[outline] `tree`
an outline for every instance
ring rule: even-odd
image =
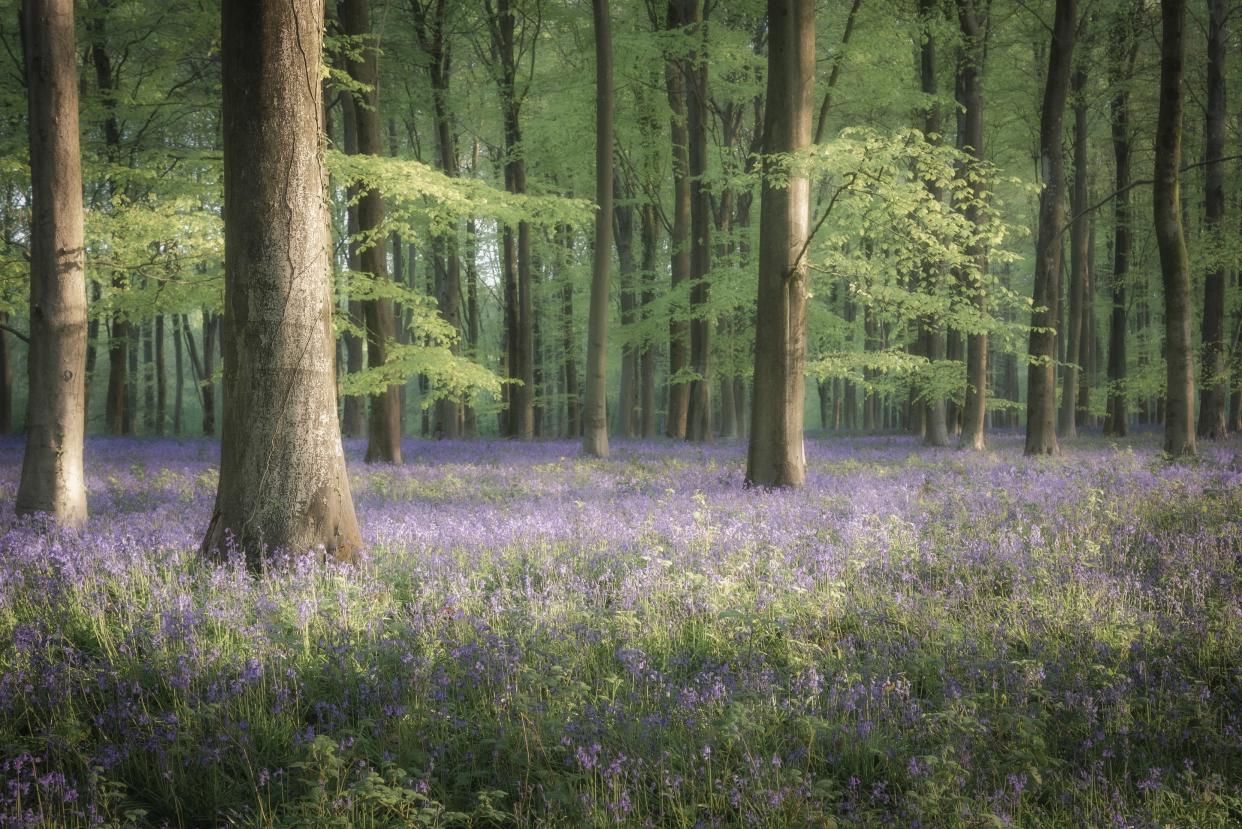
[[[805,174],[789,168],[789,155],[810,146],[815,59],[815,5],[813,0],[768,0],[769,37],[767,99],[764,121],[764,162],[761,204],[754,383],[746,478],[750,485],[769,487],[801,486],[806,480],[803,427],[807,313],[810,183]]]
[[[672,151],[673,199],[670,247],[671,257],[671,284],[674,292],[691,278],[691,205],[690,170],[685,58],[670,53],[666,59],[666,89],[671,111],[670,132]],[[681,376],[689,369],[689,325],[674,312],[670,317],[669,344],[669,370],[668,407],[665,432],[668,437],[681,438],[686,437],[690,395],[690,387]],[[668,0],[666,25],[669,30],[679,29],[683,24],[680,0]]]
[[[928,101],[924,114],[924,132],[926,139],[934,144],[939,144],[941,127],[940,110],[937,98],[936,54],[934,32],[934,25],[939,6],[936,0],[919,0],[919,13],[924,29],[920,53],[920,70],[921,88]],[[931,446],[948,446],[947,402],[941,394],[930,394],[924,402],[925,420],[924,442]],[[946,354],[946,335],[941,321],[922,314],[919,320],[919,335],[923,354],[934,369],[937,362],[944,361]],[[923,290],[930,292],[936,290],[935,279],[941,264],[928,259],[923,262]],[[937,180],[929,179],[925,184],[933,199],[939,202],[943,196],[943,189]]]
[[[1131,137],[1129,81],[1133,74],[1139,44],[1134,34],[1135,19],[1140,9],[1133,3],[1119,8],[1111,25],[1110,44],[1109,81],[1112,88],[1110,107],[1110,121],[1114,163],[1113,234],[1113,265],[1110,288],[1111,304],[1107,372],[1108,386],[1104,435],[1118,437],[1125,436],[1128,430],[1127,396],[1124,386],[1126,380],[1128,308],[1127,288],[1129,261],[1132,249],[1131,214]]]
[[[1061,238],[1065,218],[1064,163],[1061,145],[1063,117],[1068,93],[1074,45],[1076,20],[1076,0],[1056,0],[1056,5],[1046,81],[1041,112],[1039,172],[1042,189],[1039,199],[1039,213],[1029,349],[1027,423],[1025,455],[1059,454],[1056,432],[1056,326],[1061,264]]]
[[[1205,229],[1209,238],[1218,245],[1225,208],[1225,172],[1224,168],[1226,107],[1225,62],[1227,38],[1227,3],[1223,0],[1208,0],[1209,19],[1208,40],[1206,135],[1205,153],[1207,160],[1205,203]],[[1225,335],[1226,277],[1224,264],[1219,262],[1209,269],[1205,282],[1202,327],[1203,353],[1203,377],[1197,435],[1213,440],[1223,438],[1227,431],[1227,401],[1229,390],[1229,375],[1226,364],[1227,346]]]
[[[963,38],[963,53],[960,65],[960,79],[962,119],[961,138],[962,148],[973,160],[971,197],[964,212],[967,220],[980,232],[985,188],[979,165],[983,159],[983,100],[982,77],[989,21],[986,13],[990,0],[985,5],[985,13],[980,14],[974,0],[956,0],[960,31]],[[967,338],[967,378],[961,446],[981,451],[985,446],[984,433],[986,414],[989,335],[984,331],[970,333]],[[979,312],[985,311],[987,294],[983,280],[987,270],[987,251],[980,240],[974,244],[970,252],[976,261],[979,272],[978,284],[968,286]]]
[[[348,72],[360,89],[355,98],[354,114],[359,154],[367,156],[383,155],[383,136],[380,128],[378,58],[371,31],[369,0],[342,0],[339,10],[341,25],[345,33],[363,42],[360,53],[347,59]],[[401,411],[398,385],[389,385],[371,396],[368,424],[368,444],[365,457],[367,462],[401,463]],[[384,197],[374,188],[365,188],[358,200],[359,235],[365,240],[359,253],[361,271],[378,281],[388,281],[385,237],[381,231],[384,223]],[[363,313],[366,328],[368,365],[373,368],[386,364],[391,343],[395,340],[395,319],[392,300],[383,297],[364,300]]]
[[[29,145],[32,186],[28,374],[27,436],[16,502],[17,514],[46,513],[65,525],[79,525],[88,517],[83,463],[86,342],[87,338],[84,224],[78,122],[78,87],[75,54],[75,33],[72,0],[24,0],[22,11],[24,65],[27,90]]]
[[[1065,359],[1062,393],[1058,424],[1058,434],[1065,438],[1077,438],[1076,419],[1080,369],[1085,364],[1087,323],[1085,314],[1088,261],[1090,257],[1088,223],[1088,137],[1086,92],[1087,74],[1082,59],[1072,77],[1071,86],[1074,98],[1074,176],[1071,203],[1072,217],[1070,231],[1070,277]]]
[[[595,457],[607,457],[609,453],[606,396],[606,371],[613,209],[613,184],[612,161],[613,127],[612,54],[607,0],[592,0],[595,37],[596,65],[596,199],[595,234],[586,367],[586,396],[584,412],[583,454]]]
[[[237,548],[256,567],[264,549],[301,553],[315,547],[340,560],[354,560],[361,545],[342,449],[336,406],[328,227],[324,210],[325,176],[320,138],[323,7],[319,0],[224,0],[222,18],[225,264],[224,403],[220,473],[216,502],[202,547],[205,554],[220,555]],[[297,60],[289,60],[291,44],[297,44]]]
[[[1185,94],[1183,89],[1185,9],[1184,0],[1164,0],[1161,7],[1162,27],[1159,109],[1156,137],[1153,203],[1156,235],[1160,256],[1165,311],[1166,389],[1164,451],[1174,457],[1194,455],[1196,451],[1193,414],[1194,390],[1191,308],[1191,289],[1188,258],[1183,231],[1179,185],[1179,171],[1181,155],[1181,133]]]

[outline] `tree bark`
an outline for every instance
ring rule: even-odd
[[[633,244],[635,223],[634,208],[630,202],[634,196],[625,190],[614,167],[613,177],[614,215],[614,241],[618,256],[619,293],[621,316],[620,321],[626,336],[621,349],[621,370],[618,399],[616,409],[616,433],[625,438],[635,438],[638,431],[638,372],[638,348],[628,337],[637,320],[638,302]]]
[[[361,53],[347,58],[347,68],[352,79],[364,88],[356,94],[354,113],[359,155],[383,156],[383,134],[380,126],[377,49],[372,39],[369,0],[342,0],[339,7],[340,23],[345,34],[366,40]],[[365,457],[366,462],[401,464],[401,418],[399,386],[394,384],[371,396],[368,423],[368,444]],[[360,270],[380,282],[388,279],[386,240],[381,231],[384,221],[383,197],[376,189],[363,191],[358,203],[359,230],[367,244],[359,252]],[[366,329],[368,366],[376,368],[386,364],[390,346],[395,340],[396,327],[392,300],[388,299],[363,300],[363,315]]]
[[[1205,229],[1210,239],[1218,240],[1225,212],[1224,165],[1226,108],[1225,64],[1228,39],[1226,25],[1228,3],[1224,0],[1208,0],[1209,22],[1208,41],[1207,96],[1205,154],[1207,158],[1205,197]],[[1205,278],[1202,326],[1203,360],[1198,435],[1213,440],[1223,439],[1227,433],[1227,406],[1229,390],[1229,374],[1226,359],[1229,350],[1225,332],[1226,274],[1223,264],[1216,264]]]
[[[1039,174],[1043,188],[1040,194],[1033,298],[1032,327],[1029,337],[1027,424],[1024,452],[1028,455],[1056,455],[1060,450],[1056,435],[1056,326],[1060,288],[1061,238],[1065,218],[1064,161],[1061,146],[1064,111],[1068,94],[1076,25],[1076,0],[1057,0],[1047,76],[1041,112]]]
[[[1113,89],[1110,110],[1111,137],[1114,159],[1114,189],[1117,194],[1113,201],[1113,264],[1110,287],[1111,302],[1108,357],[1107,362],[1107,393],[1104,432],[1105,436],[1122,437],[1128,433],[1128,409],[1126,392],[1128,307],[1127,290],[1128,268],[1132,245],[1130,223],[1131,202],[1130,187],[1131,146],[1128,87],[1137,54],[1137,46],[1133,33],[1132,9],[1124,9],[1118,12],[1111,26],[1109,80]]]
[[[670,121],[673,179],[672,235],[670,240],[671,260],[671,284],[674,294],[691,279],[691,202],[689,146],[684,58],[670,55],[666,60],[666,89],[672,115]],[[682,438],[686,436],[690,394],[690,386],[681,377],[689,367],[689,326],[681,316],[685,313],[675,305],[670,319],[668,408],[665,429],[667,437]],[[683,24],[680,9],[680,0],[669,0],[666,25],[669,30],[679,29]]]
[[[642,302],[644,319],[649,319],[655,298],[656,262],[658,243],[658,218],[655,205],[649,203],[643,206],[641,212],[642,276],[643,283]],[[645,337],[639,350],[640,372],[640,394],[641,408],[640,431],[642,439],[655,438],[657,416],[656,412],[655,373],[656,356],[653,340]]]
[[[12,432],[12,410],[13,406],[11,362],[6,332],[0,330],[0,434],[8,434]],[[0,323],[7,322],[7,314],[0,313]]]
[[[964,41],[960,85],[962,92],[962,148],[977,166],[983,162],[983,99],[982,78],[988,22],[977,13],[975,0],[957,0],[959,27]],[[988,360],[989,338],[986,332],[967,334],[967,381],[960,446],[978,451],[984,449],[988,390]],[[986,311],[987,295],[985,278],[988,268],[988,253],[981,239],[977,239],[970,252],[978,270],[979,281],[968,288],[980,313]],[[977,175],[972,185],[972,201],[963,212],[978,234],[982,231],[985,184]]]
[[[173,334],[175,377],[173,409],[173,434],[179,437],[183,430],[184,360],[181,327],[182,316],[173,314]]]
[[[765,153],[760,222],[759,279],[752,414],[746,476],[748,485],[767,487],[797,487],[806,481],[803,425],[807,309],[810,184],[805,175],[781,169],[774,155],[798,152],[810,144],[815,61],[815,5],[813,0],[768,0],[769,39],[767,97],[764,123]],[[787,172],[789,177],[782,187],[778,181]]]
[[[596,192],[597,206],[588,332],[588,344],[586,368],[586,402],[584,416],[583,455],[606,458],[609,454],[606,390],[607,344],[613,210],[613,181],[612,168],[613,122],[612,57],[608,4],[607,0],[592,0],[595,40],[596,68]]]
[[[1160,92],[1155,151],[1153,210],[1160,257],[1165,310],[1165,337],[1167,370],[1164,451],[1174,457],[1195,455],[1196,447],[1193,415],[1194,389],[1191,311],[1191,289],[1188,258],[1183,232],[1179,179],[1184,92],[1183,88],[1185,9],[1184,0],[1164,0],[1161,7],[1162,26]]]
[[[75,55],[75,32],[72,0],[24,0],[21,15],[28,108],[29,153],[32,185],[30,239],[30,293],[26,443],[15,506],[17,514],[45,513],[61,524],[81,525],[88,517],[84,473],[86,307],[84,233],[78,121],[78,88]]]
[[[202,343],[203,347],[202,362],[201,392],[203,412],[202,423],[202,433],[207,436],[214,436],[216,432],[216,420],[214,366],[216,335],[219,329],[219,316],[204,308],[202,312]]]
[[[202,551],[215,556],[239,549],[255,567],[266,549],[298,554],[315,547],[340,560],[354,560],[361,546],[340,437],[335,396],[330,243],[324,210],[319,69],[322,44],[323,5],[318,0],[224,0],[222,30],[225,264],[224,411],[219,488]]]
[[[708,88],[705,22],[701,0],[678,0],[682,8],[682,22],[696,44],[690,58],[682,64],[687,95],[687,124],[691,214],[690,301],[690,367],[695,377],[690,384],[686,439],[696,442],[710,441],[713,436],[711,383],[711,334],[716,322],[706,311],[710,294],[709,278],[712,264],[711,230],[712,218],[710,190],[705,181],[708,161]]]
[[[165,319],[163,314],[157,314],[154,323],[153,333],[154,341],[154,362],[156,397],[154,423],[156,435],[163,436],[165,429],[165,423],[167,408],[167,381],[165,369]]]
[[[433,0],[425,5],[419,0],[411,0],[415,30],[421,46],[428,58],[428,70],[432,95],[437,154],[441,170],[449,177],[458,177],[457,145],[449,103],[452,62],[451,42],[447,33],[447,5],[445,0]],[[436,295],[440,316],[460,334],[462,329],[461,318],[461,267],[455,231],[438,235],[434,240],[435,256]],[[444,438],[456,439],[462,436],[462,407],[460,401],[453,399],[440,399],[435,406],[438,430]],[[459,352],[459,346],[455,343],[451,348],[454,354]]]
[[[1084,313],[1088,260],[1090,256],[1087,212],[1089,199],[1087,102],[1085,96],[1087,71],[1081,64],[1071,78],[1071,87],[1074,98],[1074,178],[1071,202],[1070,255],[1071,259],[1067,322],[1065,334],[1066,350],[1062,379],[1063,383],[1058,423],[1058,436],[1071,440],[1077,437],[1076,418],[1078,391],[1085,352],[1086,317]]]

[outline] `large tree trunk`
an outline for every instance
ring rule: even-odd
[[[1167,372],[1164,451],[1174,457],[1195,455],[1196,449],[1193,414],[1194,388],[1191,313],[1191,290],[1188,258],[1183,232],[1179,179],[1184,92],[1183,88],[1185,11],[1184,0],[1164,0],[1161,7],[1162,33],[1159,112],[1157,124],[1153,201],[1156,234],[1160,255],[1166,322],[1165,338]]]
[[[596,199],[599,207],[596,214],[592,281],[588,329],[588,343],[586,367],[586,401],[584,416],[583,455],[607,458],[609,452],[606,392],[607,344],[613,210],[613,177],[612,173],[613,127],[612,53],[607,0],[592,0],[595,37],[596,71]]]
[[[318,548],[340,560],[353,560],[362,545],[346,472],[336,409],[330,249],[323,197],[325,180],[320,139],[322,4],[316,0],[224,0],[222,46],[225,259],[224,412],[219,488],[203,551],[212,555],[240,549],[254,566],[265,549],[299,553]],[[295,42],[306,60],[288,60],[289,48]]]
[[[1226,112],[1225,60],[1227,39],[1226,22],[1228,3],[1224,0],[1208,0],[1209,17],[1207,87],[1206,135],[1205,154],[1208,159],[1205,194],[1205,230],[1213,240],[1220,234],[1225,210],[1224,179],[1225,130]],[[1214,440],[1223,438],[1227,432],[1227,407],[1229,388],[1229,373],[1226,361],[1228,350],[1225,331],[1226,273],[1222,263],[1209,270],[1205,281],[1202,329],[1203,354],[1201,399],[1198,426],[1198,435]]]
[[[29,151],[32,188],[30,239],[30,296],[26,443],[15,507],[18,514],[45,513],[65,525],[80,525],[88,517],[83,463],[86,337],[87,333],[82,192],[80,164],[75,33],[72,0],[24,0],[21,17],[28,106]]]
[[[1039,174],[1043,188],[1040,194],[1031,330],[1028,350],[1032,361],[1028,369],[1027,428],[1024,452],[1028,455],[1050,455],[1060,453],[1056,433],[1056,326],[1060,288],[1061,238],[1065,216],[1064,163],[1061,145],[1064,111],[1069,88],[1076,24],[1076,0],[1057,0],[1046,83],[1041,113]]]
[[[810,144],[815,61],[815,5],[813,0],[768,0],[769,42],[764,171],[760,220],[759,279],[752,414],[746,476],[747,484],[765,487],[801,486],[805,481],[803,418],[805,387],[806,321],[809,272],[807,257],[810,189],[807,177],[783,169],[773,155],[799,152]],[[790,177],[783,185],[778,180],[788,172]]]
[[[1087,270],[1090,253],[1087,215],[1089,186],[1087,142],[1088,138],[1086,89],[1087,71],[1081,64],[1072,77],[1071,86],[1074,97],[1074,178],[1071,203],[1072,218],[1070,232],[1070,276],[1068,310],[1065,337],[1066,349],[1062,379],[1062,392],[1058,423],[1058,434],[1064,438],[1077,438],[1076,414],[1080,372],[1084,363],[1086,324],[1085,314]]]
[[[368,0],[342,0],[339,9],[341,26],[347,35],[366,40],[360,53],[347,59],[348,71],[353,80],[364,88],[356,94],[354,114],[359,155],[378,156],[383,155],[383,136],[378,105],[378,55],[372,38]],[[401,463],[401,418],[399,386],[394,384],[371,396],[368,423],[368,444],[365,457],[367,462]],[[358,204],[359,231],[368,243],[359,253],[361,271],[370,274],[378,281],[387,281],[388,275],[385,237],[380,231],[384,221],[383,197],[376,189],[369,189],[363,192]],[[372,369],[386,364],[390,346],[395,340],[395,319],[392,300],[388,299],[373,299],[363,301],[363,314],[366,328],[368,364]]]
[[[666,89],[672,114],[670,124],[673,178],[673,217],[670,243],[671,257],[671,285],[674,292],[689,281],[691,272],[691,200],[689,147],[684,59],[671,56],[666,61]],[[683,381],[682,375],[689,367],[689,327],[684,318],[678,319],[683,311],[675,306],[670,322],[667,410],[665,432],[668,437],[681,438],[686,437],[690,392],[690,385]],[[667,15],[667,28],[673,30],[682,27],[679,0],[669,0]]]
[[[961,144],[976,166],[983,160],[983,98],[982,83],[983,63],[986,52],[986,30],[989,23],[977,13],[974,0],[957,0],[959,26],[964,42],[964,53],[961,63],[962,117]],[[960,444],[975,451],[985,449],[986,404],[988,393],[988,334],[984,332],[967,334],[967,382]],[[979,280],[968,288],[979,311],[985,311],[987,295],[985,279],[988,267],[987,251],[980,238],[970,251],[978,269]],[[979,233],[983,220],[981,203],[985,197],[985,182],[977,175],[972,186],[972,200],[963,213]]]
[[[1110,287],[1111,300],[1107,375],[1108,385],[1104,431],[1105,436],[1126,436],[1128,429],[1127,396],[1126,392],[1128,307],[1127,290],[1128,268],[1132,245],[1130,225],[1131,198],[1130,193],[1131,135],[1128,87],[1137,53],[1130,10],[1124,9],[1117,13],[1111,28],[1109,80],[1113,89],[1110,110],[1111,135],[1115,169],[1113,211],[1113,266]]]

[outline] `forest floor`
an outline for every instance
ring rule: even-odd
[[[908,437],[810,440],[807,487],[769,494],[743,488],[743,445],[619,444],[611,461],[581,461],[575,443],[407,442],[404,468],[366,467],[350,443],[352,486],[370,558],[357,569],[281,563],[262,576],[202,563],[196,552],[215,495],[217,446],[209,441],[91,439],[87,448],[91,519],[87,530],[46,535],[12,517],[22,443],[0,441],[0,826],[150,825],[193,826],[998,826],[1221,827],[1242,824],[1242,441],[1205,446],[1197,463],[1165,466],[1151,435],[1116,445],[1094,437],[1071,443],[1060,459],[1022,459],[1018,435],[1004,435],[987,454],[924,450]]]

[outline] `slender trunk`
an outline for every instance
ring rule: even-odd
[[[567,224],[557,228],[561,286],[561,311],[563,370],[563,381],[565,389],[566,413],[566,437],[579,438],[582,432],[580,390],[576,360],[578,341],[575,335],[573,319],[573,282],[569,269],[572,253],[573,238],[571,229]]]
[[[83,459],[84,436],[85,358],[87,328],[84,265],[84,235],[78,118],[78,83],[75,58],[75,32],[72,0],[23,0],[21,22],[28,109],[29,156],[31,173],[29,346],[27,360],[29,392],[26,421],[26,443],[14,508],[18,514],[45,513],[64,525],[80,525],[87,517]]]
[[[369,0],[342,0],[339,10],[341,24],[345,34],[366,41],[360,52],[347,58],[347,68],[352,79],[364,89],[356,93],[354,116],[359,155],[378,156],[383,155],[383,136],[380,124],[378,58],[371,31]],[[365,458],[369,462],[401,464],[401,420],[399,386],[392,384],[371,396],[368,423],[368,443]],[[384,221],[384,205],[382,195],[376,189],[365,189],[358,203],[359,232],[368,243],[359,253],[360,269],[378,282],[388,281],[386,241],[381,231]],[[373,369],[385,365],[396,328],[393,305],[391,299],[371,299],[362,302],[366,333],[368,365]]]
[[[964,40],[964,55],[961,63],[962,117],[962,149],[970,156],[972,165],[979,165],[983,158],[983,100],[982,79],[988,22],[977,14],[975,0],[957,0],[959,27]],[[968,334],[966,343],[967,381],[960,446],[978,451],[984,449],[988,390],[988,361],[989,339],[986,332]],[[974,226],[977,236],[969,251],[976,267],[977,278],[971,280],[968,289],[979,312],[985,314],[987,306],[987,291],[988,251],[981,237],[986,186],[981,176],[976,174],[972,186],[971,201],[964,212],[965,217]]]
[[[612,171],[613,125],[612,52],[607,0],[592,0],[595,37],[596,71],[596,197],[598,208],[596,215],[592,281],[588,330],[585,421],[582,450],[584,455],[595,457],[607,457],[609,453],[606,398],[607,331],[608,322],[613,210],[613,176]]]
[[[474,218],[469,218],[466,223],[466,245],[465,268],[467,294],[466,298],[467,320],[466,340],[471,358],[477,361],[479,357],[479,332],[480,328],[478,290],[478,271],[475,258],[476,228]],[[474,437],[477,433],[477,416],[474,406],[467,405],[464,413],[465,437]]]
[[[1074,101],[1074,177],[1071,204],[1073,217],[1070,232],[1070,273],[1067,322],[1065,335],[1066,351],[1064,360],[1062,393],[1057,432],[1063,439],[1077,438],[1076,420],[1077,398],[1081,368],[1084,362],[1086,274],[1089,254],[1088,216],[1088,147],[1087,102],[1085,96],[1087,77],[1086,69],[1081,66],[1072,75],[1071,85]]]
[[[202,312],[202,374],[201,381],[203,414],[202,421],[202,431],[204,435],[214,436],[216,432],[215,419],[214,370],[214,355],[218,316],[204,308]]]
[[[156,391],[154,357],[154,344],[153,323],[149,322],[140,326],[139,330],[142,347],[142,364],[141,369],[144,410],[144,428],[147,434],[157,434]]]
[[[1205,154],[1208,160],[1205,193],[1205,230],[1211,238],[1218,240],[1225,211],[1224,166],[1226,108],[1225,61],[1228,38],[1226,28],[1227,0],[1208,0],[1209,11],[1206,134]],[[1199,436],[1214,440],[1224,438],[1227,432],[1227,401],[1229,389],[1229,373],[1226,360],[1228,352],[1225,329],[1226,275],[1223,264],[1218,264],[1208,272],[1205,282],[1202,327],[1203,355],[1201,396],[1198,429]]]
[[[12,375],[11,362],[7,340],[8,334],[0,329],[0,435],[11,433],[13,428],[12,419],[13,400],[12,395]],[[7,322],[8,318],[7,314],[0,312],[0,323]]]
[[[1182,222],[1182,210],[1179,192],[1179,175],[1184,94],[1183,88],[1185,9],[1184,0],[1164,0],[1161,7],[1162,32],[1159,112],[1157,124],[1153,202],[1157,241],[1159,247],[1165,308],[1165,339],[1167,372],[1164,451],[1174,457],[1195,455],[1196,447],[1193,415],[1194,391],[1190,274]]]
[[[1113,21],[1111,35],[1110,84],[1113,88],[1110,110],[1111,134],[1115,169],[1114,189],[1117,194],[1113,201],[1113,264],[1110,285],[1111,302],[1107,375],[1108,384],[1104,430],[1106,436],[1126,436],[1128,429],[1127,393],[1125,388],[1127,369],[1128,300],[1127,295],[1128,267],[1131,252],[1130,211],[1131,207],[1130,186],[1131,147],[1128,84],[1133,71],[1137,48],[1132,31],[1133,21],[1128,11],[1122,9]]]
[[[322,40],[322,4],[316,0],[293,0],[287,4],[224,0],[222,27],[225,264],[224,409],[219,488],[202,550],[215,557],[237,549],[256,567],[267,550],[298,554],[314,549],[341,560],[353,560],[361,546],[344,460],[336,411],[330,246],[323,197],[325,179],[320,138],[321,86],[318,80]],[[298,43],[307,60],[287,60],[289,43]]]
[[[183,317],[179,315],[173,315],[173,334],[175,377],[173,409],[173,431],[176,436],[181,436],[183,429],[184,362],[181,327]]]
[[[631,203],[633,194],[626,191],[615,168],[613,173],[614,217],[614,234],[619,266],[621,324],[624,337],[621,350],[621,369],[618,399],[616,409],[616,433],[625,438],[635,438],[638,431],[638,350],[630,338],[637,319],[638,302],[633,244],[635,225],[634,209]]]
[[[1055,381],[1056,341],[1055,330],[1060,289],[1061,253],[1061,235],[1065,217],[1064,164],[1061,146],[1063,121],[1073,55],[1076,18],[1076,0],[1057,0],[1046,83],[1041,113],[1039,174],[1043,188],[1040,194],[1031,330],[1028,350],[1032,361],[1028,369],[1027,428],[1024,452],[1028,455],[1051,455],[1060,453],[1056,432],[1056,385]]]
[[[805,387],[806,321],[809,266],[805,253],[809,240],[810,183],[806,176],[788,168],[775,154],[792,154],[811,144],[812,91],[815,68],[815,5],[813,0],[768,0],[769,37],[767,99],[764,123],[765,154],[760,222],[759,277],[752,414],[746,476],[747,484],[764,487],[800,486],[806,481],[803,418]]]
[[[936,0],[919,0],[919,12],[925,28],[920,55],[921,90],[930,102],[924,114],[924,133],[929,142],[938,145],[940,141],[941,123],[940,109],[935,97],[938,93],[936,48],[933,27],[938,8]],[[927,445],[941,447],[949,445],[946,401],[941,394],[927,393],[924,406],[926,428],[923,438]],[[945,333],[942,321],[924,315],[919,318],[920,338],[924,354],[932,368],[946,357]],[[941,267],[939,262],[924,262],[922,276],[922,289],[929,293],[938,290],[935,282]],[[943,189],[939,183],[928,179],[926,186],[932,199],[938,202],[943,200]]]
[[[673,294],[678,295],[691,276],[691,200],[689,146],[684,58],[670,56],[666,62],[666,90],[672,114],[670,123],[673,177],[673,216],[671,242],[671,282]],[[689,367],[689,327],[684,318],[684,310],[676,303],[670,319],[668,408],[665,431],[667,437],[682,438],[686,437],[690,392],[690,387],[683,376]],[[672,30],[682,27],[679,0],[668,0],[667,28]]]
[[[654,204],[645,204],[641,211],[642,278],[643,282],[642,301],[644,319],[649,319],[655,298],[656,262],[658,242],[658,218]],[[645,335],[639,350],[640,367],[641,435],[644,439],[654,438],[656,433],[655,352],[653,339]]]
[[[711,334],[716,324],[707,311],[710,291],[709,278],[711,267],[711,210],[710,191],[705,181],[707,175],[709,111],[705,24],[700,0],[679,0],[683,10],[681,20],[696,43],[693,53],[683,65],[687,96],[687,122],[691,217],[690,304],[690,368],[695,376],[690,385],[686,439],[697,442],[711,441],[713,435],[711,391]]]
[[[164,353],[165,337],[165,319],[163,314],[157,314],[154,323],[154,364],[156,397],[154,423],[154,431],[156,435],[164,435],[167,406],[167,388]]]

